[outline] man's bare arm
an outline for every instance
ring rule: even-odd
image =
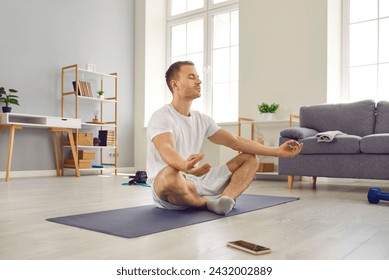
[[[169,133],[164,133],[154,137],[152,140],[162,159],[167,165],[185,173],[192,174],[197,176],[201,176],[209,172],[211,167],[208,163],[197,167],[196,164],[204,158],[204,154],[194,154],[190,155],[187,159],[184,159],[182,155],[177,152],[174,139],[173,134]]]
[[[208,139],[215,144],[223,145],[229,147],[234,150],[242,152],[251,154],[268,156],[283,157],[293,157],[297,155],[301,150],[303,145],[294,140],[290,140],[278,147],[270,147],[248,139],[242,137],[236,136],[230,132],[224,129],[220,129]]]

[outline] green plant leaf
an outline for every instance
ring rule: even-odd
[[[7,94],[7,93],[4,88],[5,87],[1,87],[0,90],[0,102],[6,103],[5,104],[7,108],[8,106],[8,104],[20,105],[18,99],[16,98],[20,98],[16,95],[12,93],[17,93],[18,91],[14,89],[9,89],[10,94]]]
[[[279,107],[279,104],[273,103],[270,105],[264,102],[262,102],[262,103],[258,105],[258,109],[261,114],[264,113],[275,113]]]

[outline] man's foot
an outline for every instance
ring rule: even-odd
[[[224,215],[231,211],[233,208],[235,204],[235,201],[232,199],[226,196],[221,196],[220,198],[216,199],[212,199],[208,200],[207,204],[207,208],[211,211],[215,212],[216,214],[220,214]]]

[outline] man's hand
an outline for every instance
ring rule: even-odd
[[[278,148],[278,157],[290,157],[288,158],[294,157],[299,154],[301,150],[303,147],[303,143],[299,143],[298,141],[293,140],[289,140],[284,143]]]
[[[204,154],[191,154],[185,161],[185,168],[184,172],[188,174],[194,175],[200,177],[198,176],[202,176],[206,174],[210,171],[211,167],[211,165],[207,163],[200,166],[196,166],[197,163],[202,160],[205,156]]]

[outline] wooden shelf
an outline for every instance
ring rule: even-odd
[[[242,120],[239,122],[243,123],[247,123],[260,124],[278,124],[289,123],[289,120],[284,119],[280,120],[274,119],[276,120],[250,120],[252,121],[246,120]]]
[[[104,165],[105,166],[101,168],[99,167],[83,168],[79,168],[80,171],[97,171],[112,170],[117,168],[113,165],[112,166]],[[72,167],[64,167],[64,169],[74,170],[76,168]]]
[[[77,68],[77,71],[81,74],[87,75],[88,77],[93,78],[97,78],[101,79],[108,78],[113,78],[113,79],[117,78],[117,75],[104,73],[99,72],[91,71],[77,67],[75,68],[76,65],[73,65],[65,67],[63,69],[66,74],[69,74],[70,71],[75,71]]]
[[[94,127],[108,127],[115,128],[116,126],[115,124],[107,123],[101,122],[103,123],[87,122],[85,123],[81,123],[82,127],[83,126],[89,127],[87,126]]]
[[[90,97],[86,96],[78,95],[78,101],[83,102],[98,102],[111,103],[115,103],[118,101],[114,99],[105,98],[105,99],[94,97]],[[62,95],[67,96],[74,96],[75,94],[75,92],[69,92]]]
[[[117,124],[118,115],[117,111],[118,107],[118,77],[117,73],[103,73],[91,71],[79,68],[77,64],[62,67],[62,96],[61,100],[62,110],[62,116],[70,115],[75,117],[82,116],[81,127],[74,131],[79,134],[87,132],[94,135],[92,136],[97,138],[99,130],[108,130],[114,132],[114,142],[116,146],[85,146],[79,145],[79,139],[75,139],[76,150],[87,149],[91,149],[96,150],[96,159],[92,161],[92,164],[100,165],[104,165],[104,168],[84,168],[79,170],[84,171],[101,171],[107,169],[107,164],[102,164],[104,161],[109,163],[109,169],[115,169],[115,174],[117,174],[118,158],[118,148],[117,144],[118,130],[118,122]],[[63,139],[62,159],[65,159],[65,149],[69,147]],[[104,98],[100,98],[96,93],[102,89],[104,92]],[[99,116],[96,122],[92,122],[93,116]],[[71,166],[65,169],[73,169]],[[108,152],[105,150],[114,150]]]
[[[77,145],[78,149],[97,149],[101,148],[106,149],[114,149],[118,147],[114,146],[82,146],[78,145],[78,147]],[[64,147],[71,147],[68,145],[64,145]]]

